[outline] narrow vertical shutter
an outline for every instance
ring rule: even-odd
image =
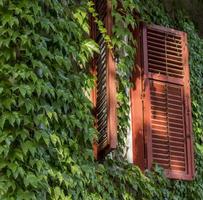
[[[132,137],[132,143],[133,163],[134,163],[139,166],[141,170],[144,170],[145,166],[144,155],[144,145],[143,124],[143,109],[142,82],[142,58],[141,60],[142,43],[140,35],[140,26],[133,31],[133,33],[135,38],[137,42],[136,56],[135,59],[135,65],[133,73],[132,80],[133,86],[130,91],[130,97],[131,101],[130,105],[131,109],[131,117]]]
[[[153,25],[144,27],[142,31],[143,51],[143,91],[144,97],[143,104],[144,128],[146,160],[146,168],[151,168],[156,163],[163,167],[167,176],[171,178],[189,180],[193,178],[194,174],[194,163],[192,137],[192,124],[191,111],[190,88],[189,75],[188,56],[187,37],[185,33],[171,29]]]
[[[100,54],[95,56],[93,64],[94,72],[97,80],[94,92],[94,99],[95,111],[96,125],[98,132],[98,138],[97,142],[96,147],[98,154],[96,157],[99,158],[104,156],[113,149],[115,149],[117,144],[117,125],[116,120],[117,122],[116,115],[116,82],[115,75],[116,77],[115,67],[115,63],[113,57],[112,51],[108,47],[103,36],[98,29],[97,25],[93,21],[92,25],[93,31],[93,36],[95,40],[98,44],[100,49]],[[98,18],[102,21],[107,31],[107,34],[110,35],[112,34],[112,26],[111,5],[110,1],[106,0],[102,1],[98,0],[95,0],[95,9],[98,14]]]

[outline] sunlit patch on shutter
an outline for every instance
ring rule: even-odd
[[[183,91],[183,87],[173,84],[164,83],[157,81],[150,80],[150,85],[151,107],[151,120],[152,142],[152,157],[153,161],[161,166],[166,169],[170,170],[185,171],[186,162],[185,161],[186,150],[185,149],[185,131],[184,118]]]
[[[148,28],[147,31],[147,38],[148,56],[149,72],[156,73],[172,77],[181,78],[183,78],[184,74],[183,63],[183,55],[182,50],[183,46],[182,43],[182,39],[180,35],[174,33],[162,32],[152,28]]]

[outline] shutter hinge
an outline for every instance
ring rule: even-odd
[[[187,115],[190,116],[189,101],[189,97],[187,97],[187,100],[185,105],[187,106]]]
[[[192,134],[191,133],[187,133],[186,135],[186,139],[188,139],[189,137],[189,140],[192,136]]]
[[[139,37],[141,40],[142,35],[141,31],[139,31]]]
[[[141,93],[141,100],[144,101],[145,96],[145,92],[143,90]]]
[[[144,168],[147,169],[147,160],[148,159],[144,158]]]

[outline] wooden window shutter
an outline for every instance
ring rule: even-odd
[[[166,176],[170,178],[177,179],[191,180],[194,176],[194,163],[193,146],[192,123],[189,72],[187,37],[186,33],[163,27],[154,25],[143,26],[140,37],[142,49],[140,48],[142,64],[142,79],[141,83],[142,99],[143,133],[145,162],[143,161],[146,168],[150,169],[156,163],[164,168]]]
[[[116,69],[115,62],[113,58],[113,54],[111,49],[109,49],[107,44],[103,36],[98,29],[96,24],[92,18],[91,28],[92,36],[98,44],[100,49],[100,54],[95,56],[93,63],[93,73],[95,74],[96,78],[95,88],[93,92],[93,103],[95,107],[95,113],[96,125],[98,132],[98,139],[94,146],[95,154],[95,158],[99,159],[103,157],[112,150],[116,148],[117,144],[117,128],[116,105]],[[108,0],[95,0],[95,9],[98,14],[98,18],[102,21],[106,29],[109,36],[111,36],[112,32],[111,2]]]

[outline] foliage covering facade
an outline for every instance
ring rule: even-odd
[[[18,1],[0,0],[0,12],[1,16],[0,27],[0,119],[0,199],[4,200],[55,199],[59,200],[84,199],[123,199],[127,200],[136,199],[170,199],[177,200],[187,199],[194,200],[203,199],[203,134],[203,96],[202,92],[203,80],[203,41],[198,35],[193,24],[183,12],[177,11],[173,18],[167,15],[161,1],[145,1],[127,0],[123,1],[123,8],[119,10],[116,0],[112,1],[114,10],[113,15],[115,23],[112,39],[106,36],[107,43],[114,48],[115,54],[119,59],[117,71],[117,77],[119,88],[117,97],[118,101],[118,125],[119,147],[111,156],[101,163],[94,161],[92,147],[93,140],[97,137],[94,127],[94,120],[91,112],[92,106],[87,94],[93,86],[94,81],[89,72],[89,62],[94,52],[98,52],[98,46],[89,37],[88,15],[95,14],[91,1],[63,1],[41,0],[30,1],[26,0]],[[147,172],[144,176],[139,169],[126,161],[124,151],[126,132],[129,125],[128,120],[129,107],[126,89],[130,87],[130,80],[134,59],[136,42],[128,28],[130,24],[134,28],[138,22],[134,15],[135,10],[139,12],[145,22],[151,22],[187,32],[189,39],[192,95],[193,117],[193,127],[195,135],[196,159],[196,178],[193,182],[171,181],[163,176],[162,171],[159,167],[153,172]],[[128,41],[123,37],[128,35]],[[101,31],[105,32],[101,24]]]

